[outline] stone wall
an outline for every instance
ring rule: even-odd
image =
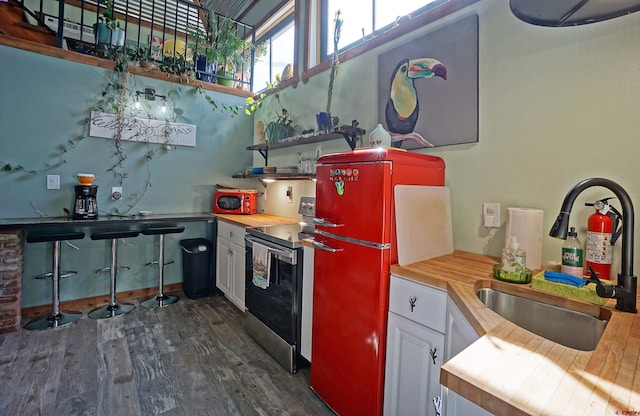
[[[0,233],[0,333],[14,332],[19,329],[21,321],[21,300],[23,268],[23,236],[21,231],[4,231]]]

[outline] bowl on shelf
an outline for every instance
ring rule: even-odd
[[[95,175],[92,174],[80,173],[78,175],[77,173],[77,178],[80,184],[83,185],[87,186],[92,185],[92,184],[95,179]]]

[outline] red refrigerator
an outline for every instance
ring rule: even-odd
[[[391,149],[360,149],[351,152],[327,155],[320,158],[317,167],[315,235],[314,240],[314,277],[311,375],[310,380],[311,388],[340,416],[382,414],[390,264],[397,263],[395,227],[394,186],[398,184],[444,186],[445,163],[441,158]]]

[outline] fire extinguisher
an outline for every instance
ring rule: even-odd
[[[611,276],[611,268],[613,252],[613,245],[619,234],[616,230],[618,223],[621,218],[619,212],[609,205],[607,201],[612,198],[606,198],[592,203],[587,203],[586,206],[593,206],[596,210],[588,219],[585,262],[585,275],[590,276],[590,268],[591,266],[599,278],[610,280]]]

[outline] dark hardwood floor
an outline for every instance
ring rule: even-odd
[[[291,376],[243,331],[243,314],[220,295],[194,300],[187,299],[181,292],[179,302],[163,309],[149,309],[138,307],[127,315],[104,320],[92,320],[85,315],[78,321],[65,327],[42,331],[29,331],[22,329],[14,333],[0,335],[0,415],[190,415],[334,415],[309,388],[309,367]]]

